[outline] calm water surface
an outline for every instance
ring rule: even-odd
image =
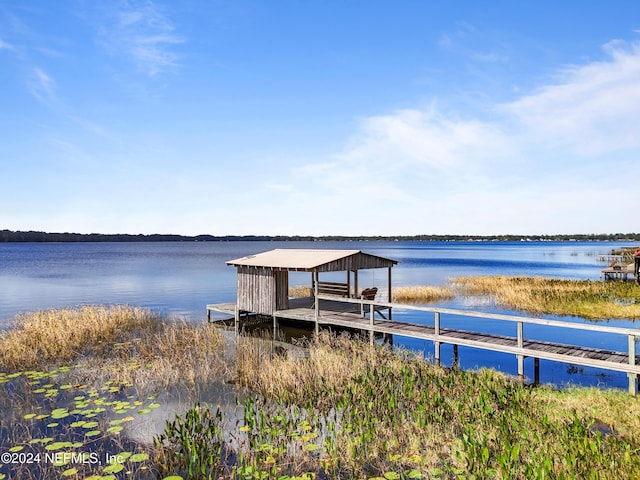
[[[166,314],[198,321],[206,320],[205,304],[235,301],[236,270],[224,263],[228,260],[276,248],[356,249],[400,261],[393,271],[393,285],[444,284],[451,277],[466,275],[532,275],[579,279],[598,279],[603,263],[598,257],[627,244],[611,242],[177,242],[155,243],[44,243],[0,244],[0,329],[9,328],[16,313],[87,304],[126,304],[153,308]],[[626,375],[541,361],[541,381],[562,384],[568,382],[626,388]],[[461,367],[489,366],[510,373],[516,373],[515,356],[460,347]],[[626,338],[598,334],[579,339],[586,345],[626,350]],[[362,286],[386,286],[386,269],[361,272],[359,281]],[[487,303],[458,299],[440,306],[499,312],[504,312]],[[559,335],[576,340],[576,331],[540,331],[527,327],[526,335],[542,339],[553,333],[555,340],[564,341]],[[432,323],[432,317],[405,311],[393,311],[396,320]],[[515,335],[512,325],[481,320],[484,330]],[[432,342],[397,339],[397,343],[433,354]],[[445,326],[469,328],[470,319],[450,317]],[[305,284],[309,282],[308,274],[291,275],[290,284]],[[631,321],[607,321],[609,325],[637,327]],[[525,363],[526,373],[533,376],[529,358]],[[451,352],[443,346],[442,358],[450,358]],[[571,321],[582,321],[574,318],[562,318]]]

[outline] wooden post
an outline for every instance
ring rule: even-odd
[[[237,304],[236,302],[234,314],[235,319],[234,323],[234,327],[236,340],[239,334],[239,320],[240,322],[239,316],[240,314],[239,309]]]
[[[635,347],[636,339],[634,335],[629,335],[628,339],[629,345],[629,364],[635,366],[636,362],[636,351]],[[636,373],[628,372],[629,386],[629,393],[634,396],[636,396],[638,391],[638,377]]]
[[[524,382],[524,355],[520,353],[517,355],[518,369],[518,377],[520,382]],[[517,324],[517,341],[518,349],[523,349],[523,322],[519,321]]]
[[[453,363],[452,367],[457,369],[458,367],[459,369],[459,361],[458,350],[458,346],[457,344],[453,344]]]
[[[540,381],[540,359],[535,357],[534,358],[534,383],[535,385],[539,385]]]
[[[319,311],[320,313],[319,305],[320,301],[318,297],[319,293],[319,284],[318,286],[319,278],[319,274],[317,270],[313,271],[314,279],[314,296],[315,300],[314,305],[315,309],[314,313],[315,317],[315,330],[316,336],[319,332]]]
[[[272,318],[273,322],[273,338],[274,342],[276,340],[277,332],[277,320],[275,315],[274,314]]]
[[[373,346],[374,344],[374,312],[375,312],[374,308],[374,304],[372,301],[370,304],[370,316],[369,323],[370,329],[369,333],[370,345]]]
[[[434,329],[434,333],[435,337],[434,341],[435,357],[436,365],[440,365],[441,358],[440,353],[440,343],[439,339],[440,329],[440,312],[435,312]]]
[[[392,276],[391,271],[392,273],[391,267],[388,267],[388,302],[391,303],[392,301]],[[392,318],[392,307],[389,307],[388,314],[388,318],[391,322]]]
[[[354,289],[356,297],[357,298],[359,294],[359,289],[358,274],[358,270],[355,270],[354,273]]]

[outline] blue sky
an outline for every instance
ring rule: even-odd
[[[0,228],[57,232],[304,235],[522,234],[634,232],[639,230],[638,209],[640,170],[640,4],[637,0],[407,1],[346,0],[180,1],[2,0],[0,6]]]

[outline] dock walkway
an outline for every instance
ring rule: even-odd
[[[316,330],[321,326],[337,326],[369,332],[370,342],[374,341],[374,334],[386,334],[433,341],[436,363],[440,363],[440,345],[453,344],[455,362],[457,357],[457,346],[464,346],[513,354],[517,357],[519,378],[524,379],[524,359],[531,356],[534,360],[534,382],[539,381],[539,359],[543,359],[628,373],[629,392],[636,396],[638,389],[639,360],[636,356],[636,343],[640,338],[640,330],[598,325],[593,325],[539,318],[517,316],[393,303],[323,296],[318,297],[320,301],[316,308],[313,298],[291,299],[289,309],[275,311],[274,319],[286,319],[315,324]],[[595,336],[599,333],[611,333],[626,336],[628,349],[624,352],[525,338],[524,329],[525,324],[541,325],[552,328],[563,328],[593,331]],[[444,315],[482,318],[510,322],[515,326],[515,335],[511,336],[442,327],[442,319]],[[402,309],[415,310],[433,314],[433,324],[419,324],[391,320],[392,309]],[[234,315],[238,324],[241,312],[236,312],[234,303],[206,306],[209,315],[212,310]]]
[[[616,264],[600,270],[600,280],[620,280],[627,281],[631,276],[631,280],[635,280],[634,266],[633,261],[631,264],[625,265]]]

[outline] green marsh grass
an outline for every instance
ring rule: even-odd
[[[223,412],[198,406],[186,416],[169,423],[156,444],[168,457],[164,474],[179,473],[186,478],[283,479],[316,478],[338,479],[481,478],[525,479],[568,478],[633,478],[640,470],[638,427],[640,402],[626,394],[593,389],[559,391],[546,387],[530,388],[492,370],[469,371],[451,370],[435,366],[412,353],[325,334],[310,340],[308,357],[281,355],[262,347],[239,356],[238,379],[251,392],[240,405],[234,428],[222,435]],[[203,432],[214,432],[207,439]]]
[[[54,356],[43,361],[26,354],[10,353],[4,342],[17,346],[22,334],[3,334],[0,344],[3,361],[0,371],[0,452],[25,453],[63,452],[68,454],[113,453],[120,461],[98,465],[73,461],[32,466],[0,464],[0,478],[99,478],[244,479],[309,480],[313,478],[339,479],[480,478],[633,478],[640,470],[640,402],[623,392],[589,389],[556,390],[548,387],[524,387],[512,378],[491,370],[463,371],[435,366],[413,353],[342,336],[337,337],[324,333],[307,342],[305,355],[279,348],[265,340],[241,338],[236,348],[236,365],[225,364],[220,335],[211,325],[194,325],[168,321],[146,312],[153,321],[141,320],[135,328],[114,328],[111,336],[80,335],[76,338],[95,338],[96,345],[42,333],[43,339],[28,338],[32,345],[57,341],[61,352],[75,352],[59,362]],[[128,425],[162,406],[156,393],[177,382],[194,391],[214,379],[228,379],[232,371],[238,387],[236,410],[201,403],[169,422],[151,445],[135,443],[126,436]],[[61,324],[76,316],[63,310]],[[125,317],[118,306],[113,315]],[[109,307],[99,315],[109,315]]]

